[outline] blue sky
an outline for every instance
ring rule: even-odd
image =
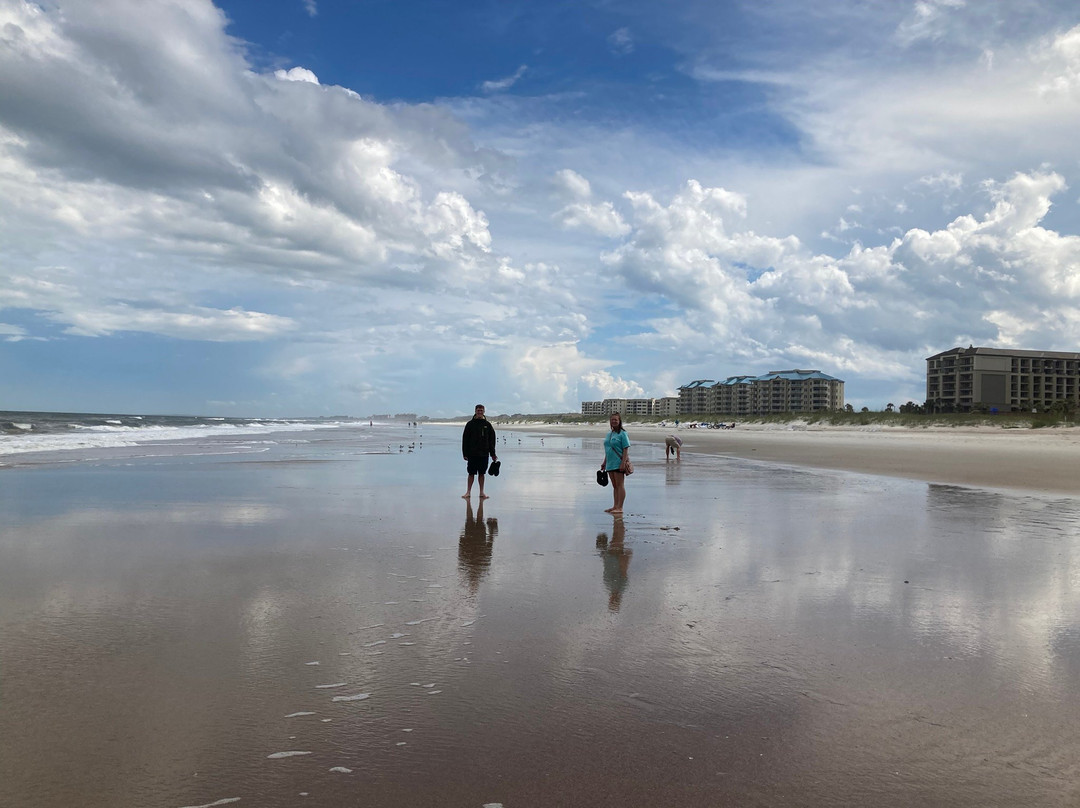
[[[410,2],[89,0],[0,4],[0,408],[278,416],[414,411],[435,416],[467,413],[478,400],[494,413],[574,411],[583,398],[669,395],[688,380],[811,367],[844,379],[849,403],[873,408],[923,398],[924,357],[959,344],[1080,351],[1080,241],[1076,131],[1080,110],[1080,11],[1073,2],[926,0],[906,2]]]

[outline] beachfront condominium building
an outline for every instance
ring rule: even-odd
[[[816,370],[794,370],[772,371],[754,380],[753,389],[757,396],[756,413],[817,412],[844,409],[843,381]]]
[[[664,418],[670,418],[678,415],[678,410],[679,396],[666,396],[654,400],[654,415]]]
[[[583,416],[588,416],[597,417],[602,416],[602,401],[583,401],[581,405],[581,412]]]
[[[648,416],[653,414],[653,399],[639,399],[611,398],[600,401],[582,402],[582,415],[608,417],[612,414],[617,412],[624,416]]]
[[[733,376],[719,382],[709,379],[695,380],[679,388],[679,396],[656,399],[605,399],[601,401],[582,401],[582,416],[607,417],[615,411],[627,416],[653,416],[665,418],[698,415],[746,415],[797,412],[816,412],[844,409],[844,382],[819,371],[791,369],[771,372],[758,376]]]
[[[710,412],[729,414],[744,415],[752,413],[754,409],[755,399],[754,376],[733,376],[715,384],[711,389],[714,395],[713,408]]]
[[[1062,401],[1080,407],[1080,353],[1025,350],[1011,350],[970,346],[966,349],[957,347],[927,358],[926,385],[926,404],[936,411],[998,410],[1003,411],[1035,411],[1048,409]]]
[[[625,416],[653,416],[666,417],[676,415],[678,397],[664,397],[663,398],[633,399],[616,398],[599,401],[583,401],[581,405],[581,413],[585,416],[593,416],[608,417],[613,413],[618,412]]]
[[[680,387],[679,413],[689,415],[717,414],[744,415],[795,412],[815,412],[844,409],[844,382],[819,371],[793,369],[770,372],[759,376],[732,376],[720,382],[709,380],[696,380]]]
[[[679,403],[677,408],[679,415],[711,412],[715,412],[715,395],[712,389],[715,380],[707,379],[693,381],[679,388]]]

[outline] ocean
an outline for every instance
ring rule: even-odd
[[[271,436],[347,428],[360,428],[377,425],[369,420],[343,417],[275,419],[200,416],[0,411],[0,467],[48,462],[76,462],[115,455],[117,451],[141,447],[160,455],[171,445],[178,451],[190,451],[193,446],[224,453],[262,451],[274,442]],[[377,422],[379,437],[371,442],[374,449],[383,438],[393,441],[407,436],[410,426],[404,421]],[[254,437],[267,438],[261,446],[252,442]]]

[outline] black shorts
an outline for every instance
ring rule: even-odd
[[[488,456],[484,455],[480,456],[470,457],[467,460],[468,465],[467,470],[469,474],[475,474],[486,475],[488,468]]]

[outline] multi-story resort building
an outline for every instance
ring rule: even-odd
[[[625,416],[655,416],[664,417],[675,416],[678,411],[678,397],[664,397],[660,398],[625,399],[621,398],[605,399],[601,401],[583,401],[581,407],[582,415],[608,417],[614,412],[618,412]]]
[[[844,409],[844,382],[819,371],[793,369],[770,372],[760,376],[732,376],[720,382],[709,380],[697,380],[680,387],[679,414],[720,414],[743,415],[795,412],[815,412]]]
[[[654,399],[654,415],[665,418],[677,416],[678,412],[678,406],[679,398],[675,396]]]
[[[1060,401],[1070,402],[1075,406],[1080,405],[1080,353],[1024,350],[1010,350],[970,346],[966,349],[957,347],[927,358],[926,385],[926,403],[936,410],[970,411],[976,409],[1023,411],[1047,409]]]
[[[716,412],[715,405],[714,380],[710,379],[692,381],[679,387],[679,399],[678,414],[707,413]]]
[[[603,402],[599,401],[583,401],[581,405],[581,412],[583,416],[593,416],[598,417],[603,415]]]
[[[714,411],[718,413],[747,414],[753,412],[755,403],[754,390],[754,382],[757,377],[749,376],[732,376],[716,384],[712,389]]]
[[[582,402],[582,415],[606,417],[615,412],[630,415],[649,415],[667,418],[683,415],[743,415],[794,412],[813,412],[844,409],[844,382],[816,370],[785,370],[772,372],[759,376],[733,376],[719,382],[708,379],[696,380],[679,387],[679,396],[654,399],[610,399]]]

